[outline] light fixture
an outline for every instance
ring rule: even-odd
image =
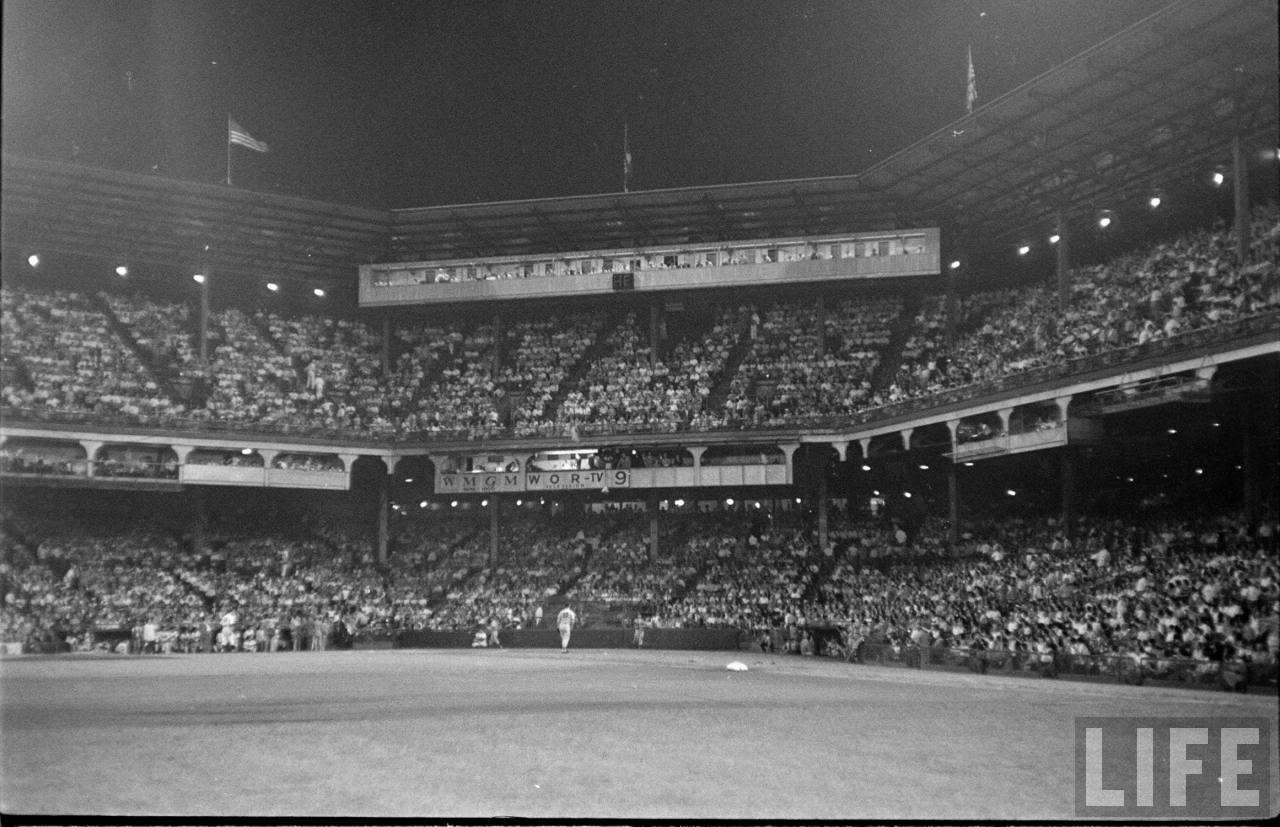
[[[405,484],[406,483],[410,483],[414,482],[414,479],[410,477],[404,479]]]
[[[1018,254],[1021,256],[1026,256],[1030,252],[1031,248],[1029,245],[1023,244],[1018,249]]]
[[[678,508],[685,506],[685,501],[679,497],[678,499],[674,500],[674,505]]]
[[[326,295],[324,289],[316,287],[318,288],[314,288],[313,293],[317,298],[322,298]]]
[[[278,292],[280,288],[278,284],[274,282],[269,282],[265,285],[267,289],[272,292]]]
[[[482,507],[487,507],[489,503],[488,499],[484,499],[481,503]]]
[[[456,508],[458,505],[458,501],[456,500],[452,500],[450,504],[452,508]]]
[[[967,461],[962,464],[966,467],[973,467],[974,465],[975,464],[971,461]]]
[[[732,498],[726,498],[725,502],[727,506],[732,506],[735,504],[735,500]]]
[[[196,274],[192,276],[194,282],[203,285],[206,281],[205,275],[201,274]]]
[[[41,257],[37,254],[31,254],[27,260],[28,264],[33,268],[37,268],[41,262]]]
[[[873,496],[879,497],[882,493],[878,490],[873,490]]]
[[[427,500],[424,500],[420,501],[419,506],[421,509],[425,509],[428,505],[428,501]]]
[[[120,277],[127,277],[129,273],[128,267],[124,265],[118,265],[115,269],[116,275]]]
[[[903,496],[908,499],[912,497],[912,493],[909,491],[903,491]]]
[[[1222,167],[1217,167],[1212,174],[1212,181],[1215,186],[1220,186],[1225,182],[1226,178],[1225,172]]]
[[[919,467],[920,470],[929,470],[930,466],[927,464],[920,464]]]
[[[1056,232],[1049,236],[1048,241],[1051,245],[1058,244],[1061,239],[1061,235]]]
[[[1005,493],[1009,496],[1016,496],[1016,491],[1013,489],[1007,489]]]
[[[1097,220],[1099,228],[1106,229],[1112,224],[1114,218],[1114,213],[1108,209],[1099,211]]]
[[[1195,470],[1195,474],[1198,475],[1203,475],[1205,469],[1201,468],[1196,468]]]
[[[871,466],[867,464],[863,464],[861,468],[864,472],[868,472],[871,471]]]
[[[253,449],[247,448],[241,449],[241,454],[247,456],[253,454]]]
[[[1171,435],[1176,435],[1178,432],[1176,428],[1167,428],[1167,433]]]
[[[1153,209],[1159,208],[1163,201],[1163,194],[1161,190],[1156,190],[1149,196],[1148,201],[1149,206]]]
[[[955,259],[950,262],[949,267],[950,269],[955,270],[960,268],[961,264],[960,259]]]

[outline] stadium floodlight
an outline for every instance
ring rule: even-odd
[[[1058,244],[1061,239],[1061,235],[1056,232],[1049,236],[1048,240],[1049,244],[1054,245]]]
[[[926,471],[930,469],[930,466],[927,464],[920,464],[919,467],[920,470],[926,470]]]
[[[1006,492],[1007,495],[1013,497],[1011,496],[1016,496],[1017,492],[1013,489],[1007,489]]]
[[[1021,256],[1025,256],[1029,253],[1031,249],[1030,245],[1024,244],[1018,248],[1018,254]]]
[[[326,295],[325,291],[321,288],[316,287],[318,288],[314,288],[313,293],[317,298],[322,298]]]
[[[735,504],[735,500],[732,498],[726,498],[725,503],[726,505],[731,507]]]
[[[456,500],[452,500],[450,504],[451,508],[456,508],[458,505],[458,501]]]
[[[1196,468],[1195,470],[1195,474],[1198,475],[1203,475],[1205,469],[1201,468]]]
[[[1104,209],[1099,212],[1097,218],[1098,226],[1103,229],[1107,229],[1113,222],[1114,218],[1114,212],[1108,209]]]
[[[271,292],[278,292],[280,288],[277,282],[268,282],[266,285],[267,290]]]
[[[1212,174],[1212,181],[1215,186],[1222,186],[1226,179],[1226,175],[1223,167],[1220,166],[1215,168]]]
[[[197,283],[203,285],[206,281],[206,275],[197,273],[192,276],[193,280]]]
[[[951,261],[949,265],[949,269],[955,270],[961,268],[961,261],[958,259],[956,259]]]
[[[1153,209],[1159,208],[1163,200],[1160,193],[1156,192],[1151,195],[1148,200],[1149,206]]]
[[[422,500],[419,504],[420,509],[425,509],[428,505],[428,501],[426,500]]]
[[[973,467],[974,465],[975,464],[971,461],[967,461],[962,464],[966,467]]]
[[[118,265],[115,269],[116,275],[120,277],[127,277],[129,273],[128,267],[124,265]]]
[[[41,262],[41,257],[37,254],[32,254],[28,257],[27,261],[30,267],[35,268],[39,266]]]
[[[912,497],[912,493],[909,491],[904,491],[903,494],[904,497],[909,499]]]
[[[674,502],[675,507],[680,508],[685,505],[685,500],[681,498],[676,498]]]
[[[866,464],[862,464],[861,468],[864,472],[868,472],[872,470],[870,465]]]

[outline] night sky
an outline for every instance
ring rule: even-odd
[[[624,122],[629,132],[634,190],[856,173],[964,114],[966,48],[972,46],[980,106],[1164,6],[1165,0],[570,0],[516,2],[367,0],[3,0],[3,146],[26,155],[212,183],[226,177],[226,115],[271,147],[267,155],[233,147],[233,183],[247,189],[381,208],[547,197],[621,190]]]

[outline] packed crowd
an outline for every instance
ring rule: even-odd
[[[102,648],[112,632],[127,629],[134,646],[159,651],[269,651],[342,645],[353,637],[415,629],[458,630],[529,628],[543,625],[550,605],[615,604],[659,627],[736,627],[768,647],[802,651],[821,630],[838,631],[833,648],[854,655],[863,646],[1019,654],[1030,658],[1120,656],[1149,663],[1242,661],[1274,668],[1280,646],[1280,569],[1276,561],[1277,523],[1271,518],[1251,526],[1232,516],[1127,521],[1081,518],[1070,533],[1052,519],[1009,518],[968,525],[958,549],[948,550],[941,521],[930,521],[909,533],[896,523],[834,518],[827,547],[819,548],[803,513],[748,518],[735,512],[670,518],[659,553],[651,557],[644,513],[558,515],[528,508],[504,517],[498,559],[490,559],[490,539],[481,514],[433,510],[401,522],[391,561],[377,566],[368,545],[349,540],[336,520],[305,536],[238,532],[230,525],[218,527],[198,545],[170,530],[145,525],[114,531],[78,519],[41,520],[7,512],[0,524],[0,632],[7,647],[38,651]]]
[[[2,403],[11,409],[122,416],[149,422],[223,422],[281,432],[329,431],[374,438],[432,433],[480,437],[511,431],[522,436],[586,433],[598,430],[766,427],[857,415],[884,405],[1111,350],[1174,340],[1181,334],[1280,309],[1280,219],[1274,206],[1256,211],[1252,264],[1236,265],[1229,231],[1202,231],[1074,273],[1069,306],[1063,311],[1049,288],[1031,286],[963,295],[951,342],[947,342],[944,298],[927,294],[918,312],[904,313],[904,297],[869,294],[845,299],[821,314],[810,301],[788,300],[716,306],[701,328],[657,343],[663,358],[654,358],[648,329],[632,314],[578,312],[516,320],[500,333],[491,323],[397,324],[389,344],[391,364],[383,371],[381,332],[360,321],[224,308],[210,317],[208,365],[197,358],[191,314],[184,307],[105,293],[96,296],[4,285],[1,329],[5,339]]]

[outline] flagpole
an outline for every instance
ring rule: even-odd
[[[624,193],[629,191],[630,166],[629,149],[629,126],[628,121],[624,120],[624,184],[623,189]]]

